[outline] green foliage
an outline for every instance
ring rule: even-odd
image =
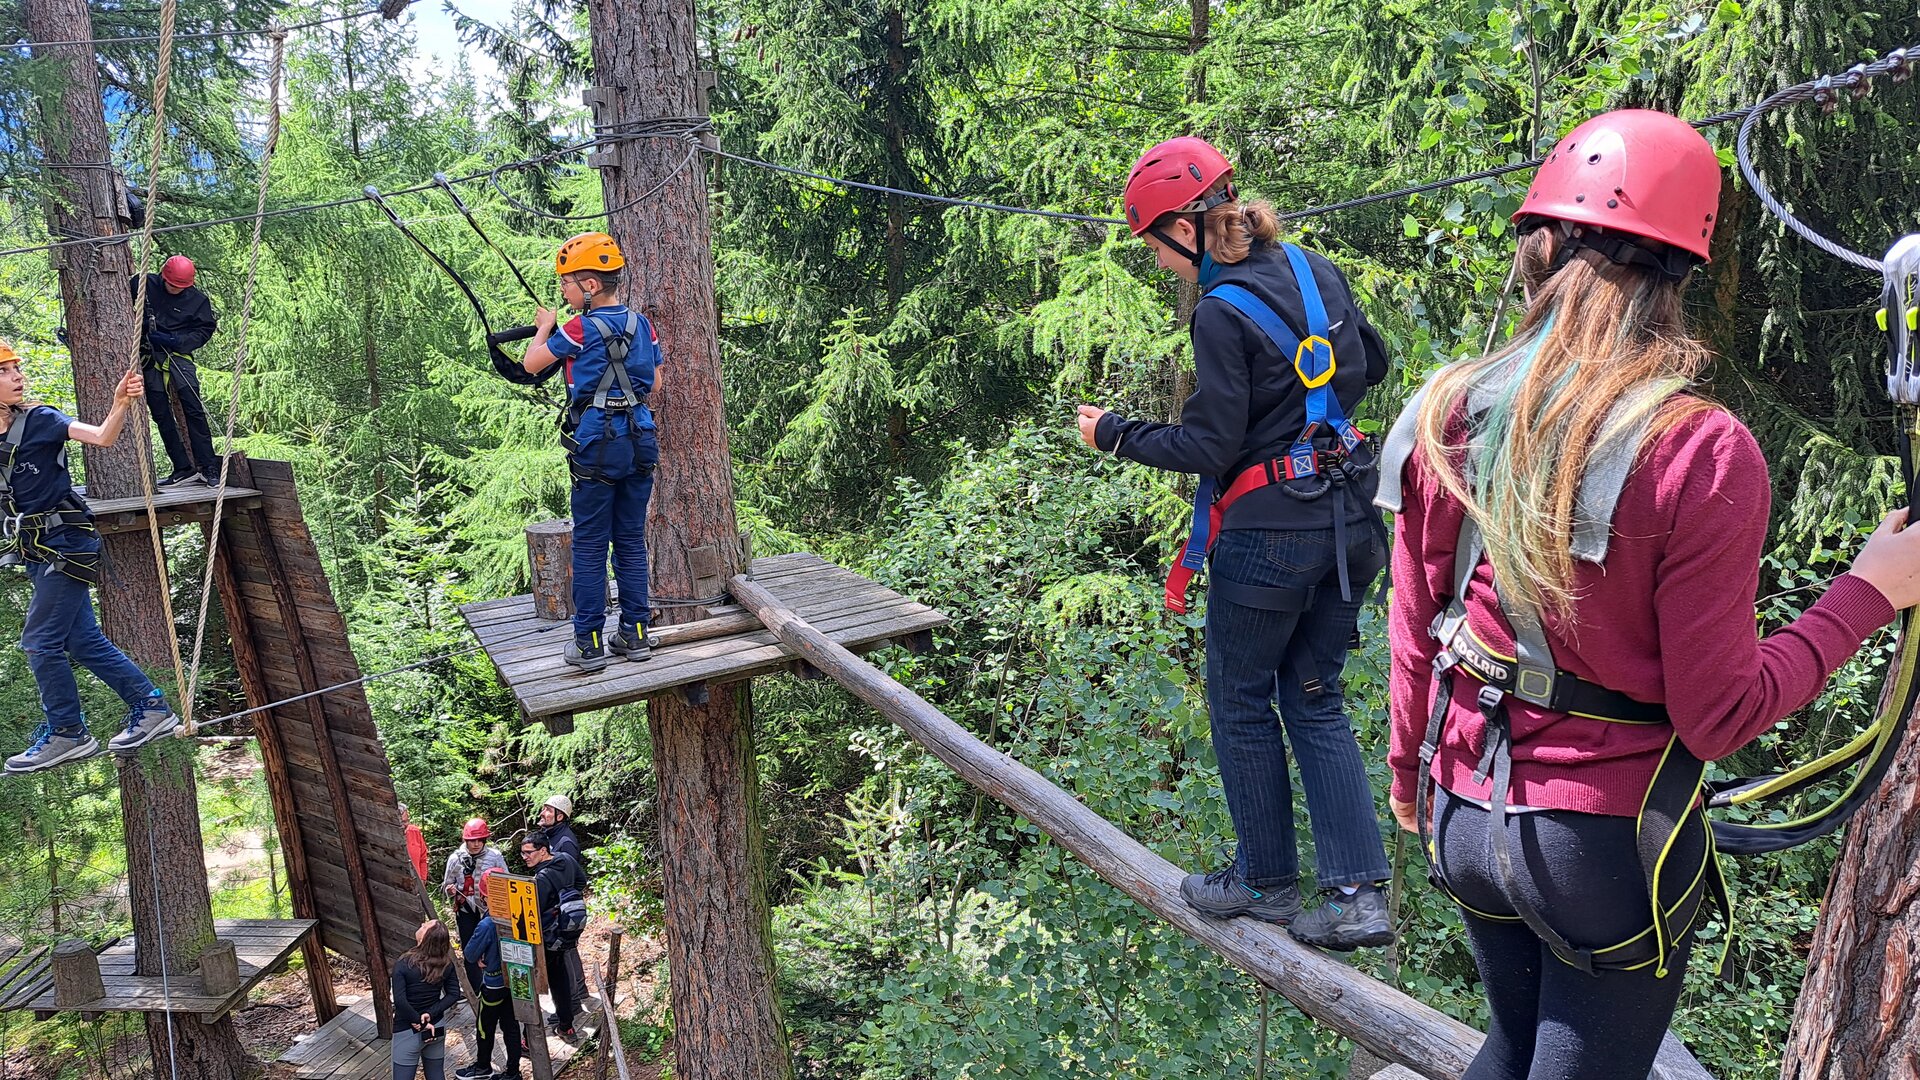
[[[728,164],[711,172],[720,335],[741,523],[762,555],[812,549],[939,607],[955,619],[930,655],[880,655],[895,676],[1179,865],[1209,866],[1230,834],[1206,731],[1199,621],[1160,613],[1157,580],[1186,525],[1188,481],[1090,454],[1071,435],[1072,405],[1084,399],[1140,416],[1172,417],[1191,386],[1181,291],[1122,230],[941,206]],[[1763,5],[1721,0],[1215,0],[927,0],[720,0],[701,6],[702,64],[719,72],[711,108],[728,149],[877,184],[1085,214],[1111,214],[1134,154],[1176,132],[1209,136],[1235,161],[1241,189],[1289,211],[1529,158],[1594,110],[1642,104],[1703,116],[1895,46],[1911,28],[1872,4]],[[829,683],[763,678],[756,685],[758,771],[783,988],[803,1075],[883,1078],[1036,1075],[1171,1077],[1256,1069],[1261,998],[1252,983],[1158,923]],[[567,483],[548,402],[492,378],[466,301],[372,206],[269,219],[236,444],[295,464],[307,514],[363,669],[379,672],[468,647],[458,606],[526,588],[525,523],[566,514]],[[1899,494],[1869,312],[1873,285],[1791,237],[1733,180],[1693,311],[1719,355],[1707,387],[1754,428],[1775,467],[1774,533],[1760,608],[1763,630],[1794,619]],[[582,3],[536,0],[498,30],[461,19],[506,75],[500,97],[463,74],[425,71],[406,31],[366,20],[344,35],[293,38],[273,203],[314,202],[481,170],[570,143],[587,122],[573,102],[589,70]],[[373,682],[367,692],[400,790],[439,858],[475,812],[507,839],[547,792],[571,793],[594,863],[598,909],[643,932],[662,919],[651,753],[640,706],[585,716],[561,739],[525,725],[485,656],[471,652]],[[1344,268],[1397,365],[1358,419],[1376,433],[1432,366],[1477,351],[1492,331],[1525,173],[1289,224]],[[1753,1079],[1775,1071],[1834,843],[1731,864],[1738,907],[1729,986],[1695,966],[1675,1024],[1716,1076]],[[1761,125],[1761,168],[1783,198],[1822,229],[1870,252],[1913,225],[1913,87],[1887,87],[1826,117],[1805,108]],[[111,766],[98,761],[14,786],[0,813],[0,932],[46,938],[57,899],[66,932],[117,933],[125,915],[91,902],[125,872]],[[166,222],[246,212],[257,180],[259,55],[199,42],[177,57]],[[1403,939],[1395,955],[1358,961],[1450,1014],[1484,1024],[1484,1006],[1456,916],[1420,879],[1418,852],[1401,842]],[[50,188],[35,150],[49,69],[16,50],[0,55],[0,245],[42,242]],[[1892,646],[1877,638],[1806,708],[1724,764],[1729,773],[1778,768],[1843,743],[1867,722]],[[43,259],[0,259],[0,334],[25,345],[35,393],[64,407],[74,400],[56,279]],[[497,328],[531,320],[531,302],[440,193],[398,197],[394,207],[473,284]],[[226,402],[248,226],[171,233],[165,248],[192,254],[227,329],[201,356],[209,401]],[[551,300],[550,251],[576,224],[545,220],[474,184],[461,192],[512,261]],[[1386,790],[1384,627],[1369,613],[1346,674],[1352,716],[1378,791]],[[116,155],[144,166],[151,47],[106,47]],[[1271,1076],[1337,1076],[1346,1048],[1275,1001],[1265,1051]],[[502,177],[515,199],[573,215],[602,206],[594,174],[566,161]],[[261,831],[270,814],[255,779],[204,785],[209,840]],[[22,656],[0,652],[0,739],[22,742],[38,713]],[[200,709],[213,716],[240,696],[215,624]],[[203,543],[186,529],[172,540],[178,611],[193,611]],[[184,3],[181,25],[259,23],[274,5]],[[97,3],[97,33],[151,33],[151,5]],[[268,914],[285,898],[255,882],[217,897],[220,913]],[[652,1005],[624,1034],[643,1053],[665,1045],[672,1019]],[[26,589],[0,579],[0,636],[18,632]],[[90,717],[110,724],[120,705],[83,678]],[[57,1025],[49,1044],[68,1052],[101,1029]]]

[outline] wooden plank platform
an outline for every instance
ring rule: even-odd
[[[284,920],[215,920],[215,937],[234,942],[241,983],[231,994],[208,995],[199,972],[170,972],[165,982],[158,976],[136,976],[134,942],[130,937],[98,953],[105,996],[93,1001],[58,1007],[50,981],[30,998],[8,996],[3,1008],[31,1011],[41,1020],[61,1011],[88,1013],[121,1012],[199,1013],[202,1022],[213,1022],[243,1002],[251,988],[267,975],[281,966],[317,924],[313,919]]]
[[[163,526],[210,520],[221,489],[195,482],[154,489],[155,512]],[[130,498],[87,500],[99,532],[106,534],[146,528],[145,500],[138,496]],[[228,484],[223,509],[229,511],[258,507],[264,494],[260,490]]]
[[[278,1058],[278,1063],[294,1066],[297,1080],[391,1080],[390,1040],[378,1038],[371,999],[364,997],[346,1006],[337,1017],[310,1035],[304,1036]],[[449,1077],[476,1056],[475,1023],[470,1009],[462,1002],[447,1014],[445,1028],[448,1047],[446,1072]],[[599,1033],[601,1012],[598,996],[591,996],[582,1004],[577,1038],[570,1043],[549,1035],[549,1050],[556,1072]],[[505,1068],[504,1040],[496,1040],[494,1068]],[[550,1006],[550,998],[543,997],[542,1012]]]
[[[669,644],[679,626],[662,629],[650,660],[636,664],[615,659],[604,672],[585,676],[564,664],[561,655],[570,624],[536,619],[530,594],[466,605],[461,610],[526,715],[533,718],[598,710],[641,700],[670,689],[697,684],[718,685],[797,667],[793,652],[736,607],[715,608],[710,618],[733,618],[741,628],[723,636]],[[752,576],[789,607],[842,646],[858,651],[894,641],[908,641],[950,621],[940,612],[807,552],[755,560]],[[617,602],[610,596],[607,633],[616,630]]]

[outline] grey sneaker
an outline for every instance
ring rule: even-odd
[[[607,649],[613,654],[634,662],[644,661],[650,658],[650,643],[644,626],[623,627],[607,643]]]
[[[1327,890],[1327,902],[1295,919],[1288,928],[1291,936],[1303,943],[1345,953],[1361,947],[1383,946],[1393,942],[1394,936],[1388,917],[1386,895],[1382,890],[1370,884],[1361,886],[1353,896],[1347,896],[1337,889]]]
[[[1190,906],[1208,916],[1221,919],[1244,915],[1284,925],[1300,914],[1302,906],[1297,884],[1257,889],[1248,885],[1236,860],[1219,870],[1206,874],[1190,874],[1181,882],[1180,893]]]
[[[79,735],[55,734],[44,722],[36,731],[33,740],[25,750],[8,758],[4,767],[6,773],[16,775],[45,770],[70,761],[82,760],[93,756],[100,751],[99,743],[91,734],[83,730]]]
[[[128,753],[174,731],[181,726],[181,720],[169,707],[164,696],[156,691],[144,704],[130,708],[125,729],[109,741],[109,748],[116,753]]]
[[[563,655],[564,662],[586,674],[603,671],[608,665],[607,653],[598,631],[584,635],[575,635],[565,648]]]

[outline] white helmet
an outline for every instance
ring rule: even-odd
[[[572,819],[574,807],[571,799],[563,794],[555,794],[547,799],[543,805],[554,809],[565,818]]]

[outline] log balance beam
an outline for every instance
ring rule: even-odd
[[[1336,957],[1294,941],[1282,928],[1254,919],[1212,920],[1191,909],[1177,893],[1184,872],[1098,815],[1036,771],[979,740],[919,695],[826,637],[747,576],[735,576],[729,586],[734,599],[799,656],[901,727],[907,734],[976,787],[1035,824],[1115,888],[1283,996],[1303,1012],[1381,1058],[1410,1068],[1431,1080],[1458,1080],[1484,1040],[1484,1034],[1357,970]],[[1670,1031],[1649,1080],[1713,1080]]]

